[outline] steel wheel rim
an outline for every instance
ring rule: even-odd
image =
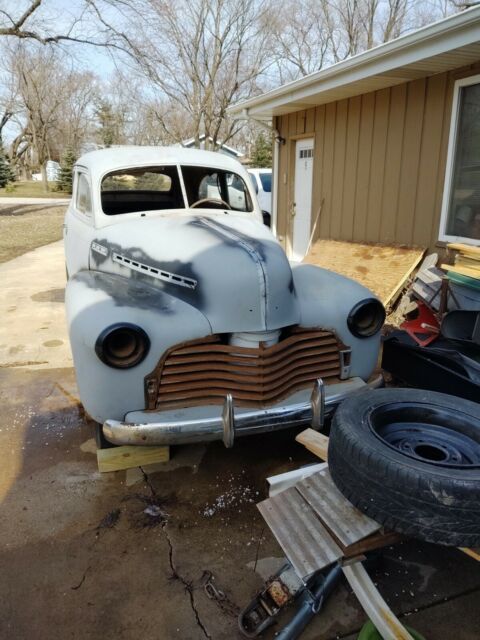
[[[382,405],[369,413],[369,422],[371,430],[385,445],[408,458],[438,467],[447,468],[480,468],[480,419],[448,407],[440,407],[429,403],[399,402]]]

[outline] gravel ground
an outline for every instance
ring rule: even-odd
[[[35,248],[62,239],[62,226],[65,213],[65,205],[56,206],[34,205],[26,205],[0,206],[0,263],[6,262]]]

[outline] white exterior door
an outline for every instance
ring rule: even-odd
[[[296,144],[295,176],[294,191],[294,200],[292,214],[294,216],[293,223],[292,259],[296,261],[301,261],[307,252],[310,239],[311,225],[312,192],[313,172],[313,152],[314,142],[313,138],[298,140]]]

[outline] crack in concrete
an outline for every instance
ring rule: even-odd
[[[184,578],[178,571],[175,565],[174,558],[174,549],[173,544],[167,529],[167,523],[163,523],[162,529],[169,548],[169,561],[172,577],[172,578],[181,582],[189,596],[190,604],[191,608],[196,620],[197,624],[202,631],[204,635],[208,640],[212,640],[212,636],[208,632],[201,619],[195,603],[194,593],[194,589],[191,583]],[[143,475],[145,483],[149,488],[153,498],[158,497],[155,489],[146,473],[142,467],[139,468]]]
[[[197,623],[204,635],[208,640],[212,639],[201,619],[195,603],[194,592],[192,584],[185,579],[182,575],[180,575],[175,565],[174,558],[174,551],[172,542],[167,530],[167,526],[166,523],[163,527],[163,531],[169,547],[169,560],[172,573],[172,578],[180,581],[183,585],[189,596],[191,607]]]

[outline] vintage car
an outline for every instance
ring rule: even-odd
[[[179,148],[143,147],[120,147],[89,152],[78,160],[74,169],[73,196],[66,215],[64,233],[67,272],[66,303],[68,326],[80,396],[87,413],[102,426],[105,439],[114,444],[175,444],[219,439],[231,447],[236,436],[310,424],[320,427],[322,399],[328,412],[348,395],[367,386],[378,386],[379,378],[372,375],[377,362],[384,311],[382,304],[364,287],[333,272],[307,264],[290,263],[281,245],[264,224],[249,175],[238,162],[219,153]]]

